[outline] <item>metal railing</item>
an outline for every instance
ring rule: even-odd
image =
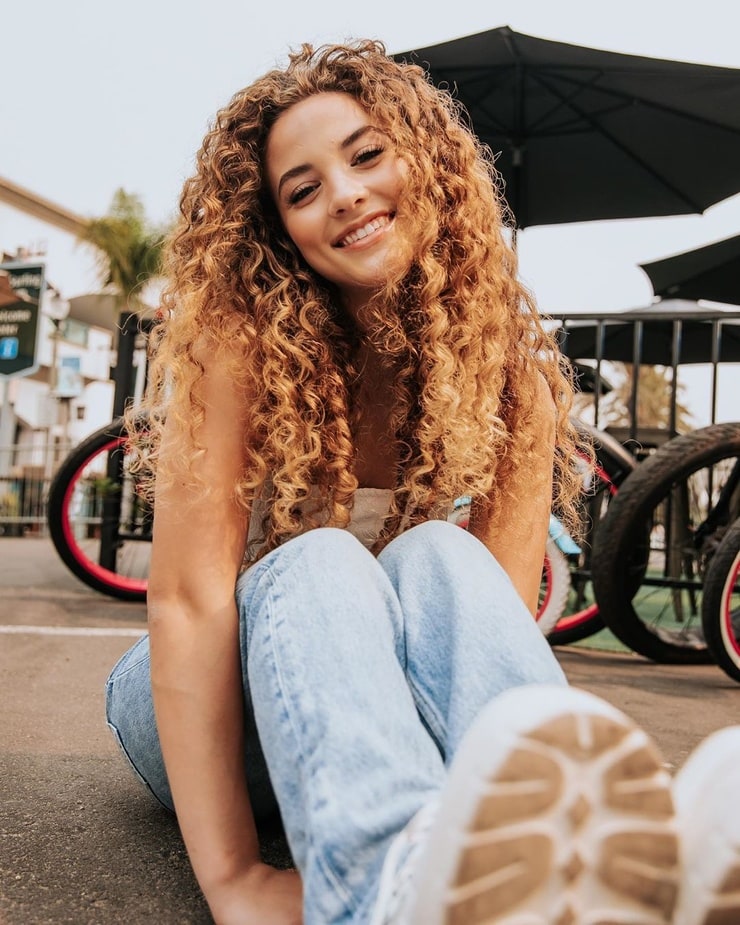
[[[677,420],[679,367],[697,364],[708,364],[711,369],[710,423],[715,423],[717,416],[720,364],[740,362],[740,310],[726,310],[702,307],[690,302],[667,300],[642,309],[623,312],[555,314],[549,316],[548,327],[554,328],[561,350],[578,366],[586,361],[589,365],[580,369],[579,379],[586,372],[590,381],[582,389],[593,394],[593,424],[600,427],[599,404],[605,392],[603,368],[605,362],[623,362],[631,365],[631,391],[628,411],[630,420],[620,439],[635,439],[641,430],[637,415],[640,365],[664,367],[671,370],[669,389],[669,416],[666,433],[675,433]]]
[[[39,444],[17,444],[0,447],[0,536],[22,536],[28,533],[36,535],[47,535],[47,500],[50,483],[56,470],[71,449],[73,445],[56,442]]]

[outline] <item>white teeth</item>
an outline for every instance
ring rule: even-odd
[[[386,215],[373,220],[361,228],[353,231],[340,241],[341,246],[347,246],[369,235],[376,230],[388,224],[389,219]]]

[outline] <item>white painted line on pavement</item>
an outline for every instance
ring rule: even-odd
[[[79,636],[118,636],[139,637],[144,635],[147,631],[133,628],[74,627],[54,626],[14,625],[0,625],[0,634],[62,635]]]

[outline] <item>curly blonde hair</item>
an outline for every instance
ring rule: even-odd
[[[198,153],[196,173],[183,185],[179,221],[168,242],[165,259],[167,280],[160,320],[151,335],[153,357],[145,405],[150,428],[141,450],[153,475],[164,415],[178,411],[193,438],[205,412],[194,391],[203,371],[196,344],[238,343],[243,360],[229,372],[250,402],[245,467],[234,493],[245,508],[260,494],[268,500],[263,554],[302,530],[321,524],[347,526],[356,489],[354,427],[361,412],[357,398],[359,333],[330,284],[311,270],[282,226],[266,180],[264,154],[271,127],[286,109],[318,92],[342,92],[357,100],[408,167],[396,219],[411,250],[403,271],[394,273],[369,306],[367,318],[371,340],[386,353],[395,373],[393,425],[400,453],[392,505],[377,550],[400,530],[426,519],[441,501],[467,495],[499,507],[514,469],[527,468],[537,435],[527,426],[543,374],[558,406],[554,501],[566,517],[574,514],[580,476],[572,464],[577,437],[568,417],[573,390],[563,360],[539,319],[532,296],[518,280],[516,256],[504,235],[507,217],[491,152],[478,142],[457,102],[447,93],[434,87],[421,67],[391,59],[380,41],[318,47],[305,46],[291,55],[286,68],[272,71],[235,95],[218,114]]]

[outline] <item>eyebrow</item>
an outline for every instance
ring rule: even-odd
[[[311,169],[312,165],[309,163],[304,163],[291,168],[284,173],[279,180],[277,193],[279,198],[282,189],[285,183]],[[360,127],[354,131],[343,140],[340,145],[341,150],[347,149],[368,132],[375,130],[375,126],[368,124]]]

